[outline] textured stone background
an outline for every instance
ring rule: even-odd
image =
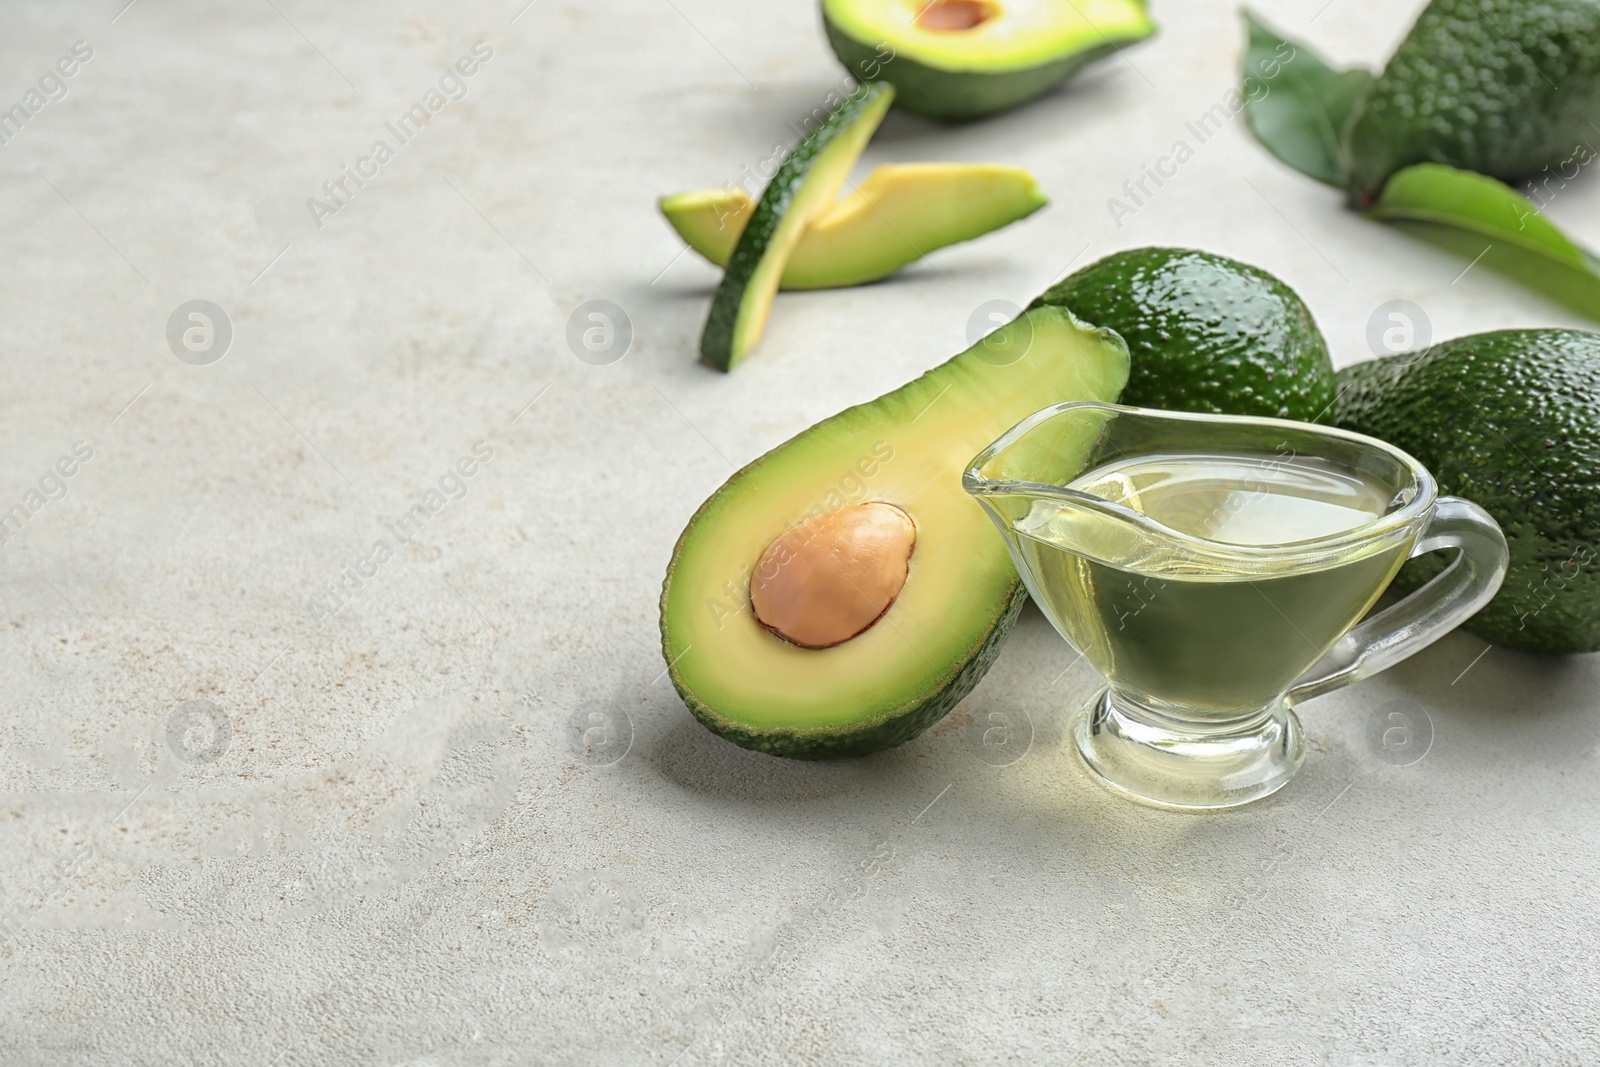
[[[0,105],[10,106],[80,39],[94,56],[0,153],[0,510],[20,501],[78,441],[94,455],[0,552],[0,1062],[120,1064],[884,1063],[1585,1064],[1600,1060],[1597,658],[1539,661],[1455,634],[1396,670],[1302,709],[1314,749],[1300,779],[1271,802],[1213,818],[1160,813],[1115,800],[1084,777],[1063,730],[1095,680],[1030,609],[987,682],[949,721],[905,748],[858,762],[810,766],[770,760],[723,744],[691,721],[661,675],[654,602],[671,542],[694,507],[738,465],[840,406],[879,394],[963,347],[969,316],[987,300],[1025,301],[1070,267],[1139,243],[1197,244],[1267,266],[1309,298],[1341,362],[1364,358],[1373,309],[1400,298],[1424,308],[1434,335],[1579,320],[1480,267],[1338,209],[1336,196],[1266,157],[1236,119],[1120,228],[1105,203],[1232,85],[1242,33],[1230,4],[1156,2],[1162,36],[1023,111],[957,130],[892,116],[866,160],[989,159],[1032,166],[1055,202],[1043,215],[868,289],[783,296],[759,354],[727,378],[691,358],[714,272],[687,254],[653,210],[658,193],[736,180],[839,80],[810,2],[740,5],[691,0],[311,4],[303,0],[9,4],[0,38]],[[319,230],[305,205],[481,39],[493,55],[452,102]],[[1343,60],[1379,61],[1417,4],[1308,0],[1263,5],[1264,14]],[[478,444],[492,458],[333,614],[314,600]],[[600,367],[577,360],[565,341],[569,313],[590,298],[621,305],[635,334],[625,359]],[[221,361],[193,367],[167,349],[168,315],[193,298],[225,308],[234,338]],[[1549,214],[1600,245],[1591,180],[1560,194]],[[1398,754],[1375,740],[1394,711],[1416,730]]]

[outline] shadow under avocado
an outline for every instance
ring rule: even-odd
[[[675,698],[653,702],[662,715],[661,726],[641,741],[640,756],[671,786],[696,796],[717,812],[754,814],[781,834],[802,823],[828,827],[870,827],[944,863],[955,847],[970,870],[1016,871],[1019,877],[1077,871],[1115,879],[1137,872],[1165,871],[1187,841],[1204,850],[1236,851],[1249,856],[1270,847],[1272,828],[1300,826],[1325,805],[1342,782],[1312,769],[1279,795],[1248,807],[1209,814],[1161,810],[1121,797],[1094,779],[1075,750],[1070,723],[1098,683],[1079,672],[1060,678],[1072,658],[1049,623],[1035,610],[1019,620],[1007,648],[985,682],[942,721],[906,744],[871,756],[835,761],[796,761],[743,749],[707,731]]]
[[[962,869],[1012,873],[1017,879],[1068,875],[1117,879],[1165,867],[1175,845],[1184,838],[1249,837],[1262,833],[1258,817],[1213,820],[1149,809],[1114,796],[1089,779],[1063,730],[1059,745],[1046,749],[1036,746],[1016,766],[993,767],[966,752],[959,725],[941,736],[932,730],[905,745],[867,757],[833,761],[795,761],[745,750],[710,733],[684,711],[645,748],[644,758],[670,785],[696,795],[715,812],[758,817],[778,839],[812,826],[823,835],[870,836],[893,842],[898,854],[938,865],[959,854]],[[982,722],[990,703],[974,696],[951,716],[967,713]]]
[[[1489,643],[1460,630],[1412,658],[1385,671],[1382,676],[1407,695],[1430,709],[1431,713],[1448,717],[1461,727],[1494,739],[1526,736],[1532,718],[1542,719],[1540,735],[1565,747],[1592,747],[1600,738],[1600,718],[1594,708],[1574,699],[1574,680],[1584,679],[1596,654],[1550,655],[1520,651]]]
[[[900,788],[905,784],[896,773],[884,774],[881,764],[887,754],[850,760],[804,761],[781,758],[743,748],[712,733],[691,716],[687,709],[675,701],[666,726],[650,740],[643,753],[647,762],[669,783],[690,793],[738,807],[777,808],[840,795]]]

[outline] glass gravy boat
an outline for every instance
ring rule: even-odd
[[[1305,745],[1293,705],[1383,670],[1433,642],[1482,607],[1499,588],[1507,565],[1506,540],[1490,515],[1469,501],[1437,495],[1436,481],[1415,459],[1382,441],[1331,428],[1282,420],[1157,411],[1095,402],[1070,402],[1049,407],[1023,420],[973,459],[962,481],[999,527],[1031,596],[1066,640],[1108,680],[1074,725],[1076,745],[1091,769],[1109,784],[1138,799],[1179,808],[1223,808],[1253,801],[1282,788],[1303,761]],[[1456,556],[1422,589],[1362,621],[1408,557],[1453,548]]]

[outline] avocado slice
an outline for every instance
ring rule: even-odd
[[[1564,329],[1518,329],[1472,335],[1437,344],[1420,353],[1399,354],[1341,370],[1337,425],[1386,440],[1416,457],[1434,474],[1443,492],[1464,497],[1488,510],[1505,531],[1510,547],[1510,568],[1496,598],[1464,625],[1468,631],[1497,644],[1530,652],[1569,653],[1600,651],[1600,334]],[[1395,581],[1401,589],[1416,589],[1448,562],[1431,553],[1408,562]]]
[[[662,644],[672,682],[691,711],[707,728],[744,747],[793,758],[829,758],[870,753],[908,741],[954,708],[988,670],[1025,597],[1001,537],[961,486],[961,472],[972,456],[1022,418],[1044,405],[1072,399],[1116,400],[1128,376],[1128,350],[1116,333],[1087,326],[1062,309],[1044,308],[1028,312],[966,351],[895,391],[826,419],[739,470],[699,508],[679,538],[668,567],[661,600]],[[873,608],[812,637],[771,612],[759,616],[751,594],[773,575],[764,565],[788,539],[847,511],[880,544],[900,546],[904,568],[888,575],[891,597],[876,588],[862,590]],[[914,546],[906,551],[905,531],[890,510],[899,510],[914,527]],[[884,579],[886,571],[872,570],[868,580]],[[809,542],[827,548],[825,536]]]
[[[784,267],[779,288],[797,290],[844,287],[883,279],[934,250],[981,236],[1032,214],[1048,202],[1026,169],[991,164],[916,163],[879,166],[856,188],[818,215],[804,231]],[[661,212],[691,247],[717,266],[725,266],[754,206],[742,188],[690,191],[660,198]]]
[[[1360,104],[1346,135],[1346,150],[1353,178],[1352,196],[1359,207],[1371,205],[1389,176],[1411,164],[1433,162],[1476,171],[1514,184],[1571,158],[1577,146],[1591,144],[1600,118],[1600,5],[1591,0],[1431,0]]]
[[[788,258],[812,220],[830,205],[894,99],[892,86],[868,83],[840,103],[824,121],[806,135],[784,159],[758,201],[731,254],[723,278],[715,294],[701,339],[701,357],[705,362],[726,372],[739,362],[761,336]]]
[[[852,74],[866,81],[883,80],[896,85],[898,108],[944,121],[970,120],[1015,106],[1045,93],[1090,61],[1150,36],[1156,28],[1140,0],[822,0],[825,31],[836,55]]]
[[[1086,322],[1116,330],[1127,342],[1135,360],[1123,402],[1172,410],[1263,416],[1313,421],[1329,414],[1335,395],[1335,374],[1324,338],[1303,301],[1285,284],[1264,270],[1220,255],[1181,248],[1147,247],[1116,253],[1082,269],[1048,289],[1029,306],[1064,306]]]

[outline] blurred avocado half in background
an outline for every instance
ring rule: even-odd
[[[823,0],[822,9],[827,36],[838,58],[853,75],[865,81],[888,81],[896,87],[896,108],[943,121],[966,121],[1011,108],[1047,92],[1087,63],[1154,34],[1156,26],[1139,0]]]

